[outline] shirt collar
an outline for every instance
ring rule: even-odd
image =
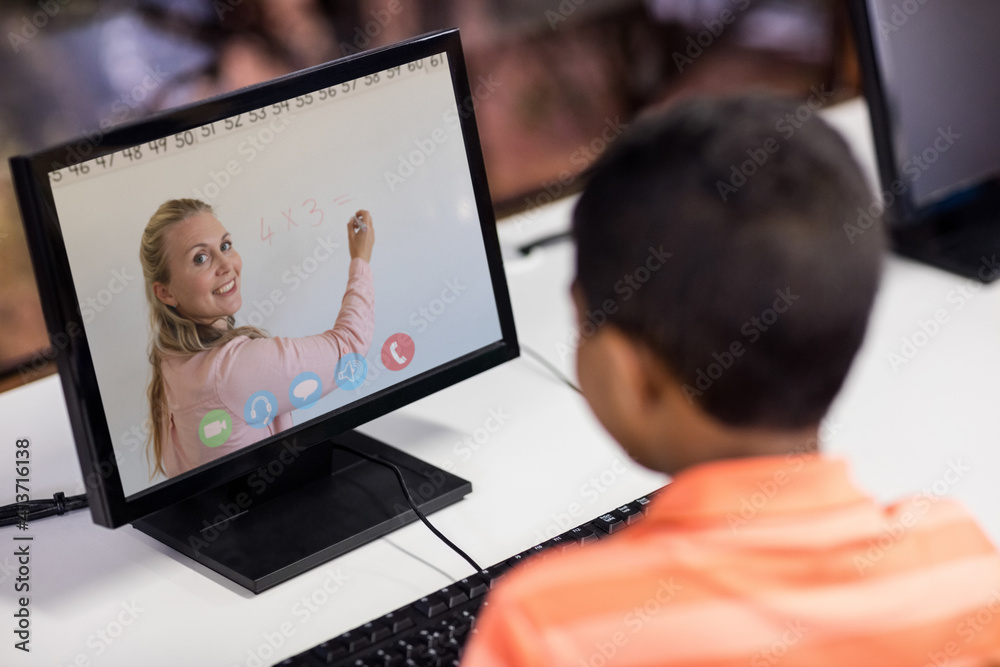
[[[686,521],[702,519],[716,519],[751,508],[756,516],[783,515],[821,510],[857,503],[871,504],[872,500],[857,489],[850,478],[845,460],[816,454],[791,453],[787,455],[718,460],[693,466],[678,473],[670,484],[653,500],[648,517],[662,521]]]

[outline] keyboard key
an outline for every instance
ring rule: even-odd
[[[562,535],[576,541],[579,545],[584,545],[598,541],[599,537],[592,529],[586,526],[581,526],[572,529]]]
[[[360,631],[350,631],[342,634],[335,640],[342,645],[347,647],[349,653],[354,653],[371,645],[370,637]]]
[[[488,578],[490,587],[491,589],[495,587],[497,583],[509,569],[509,566],[504,563],[500,563],[489,568],[484,569],[483,574]]]
[[[408,660],[419,660],[426,651],[428,647],[415,638],[412,640],[400,640],[394,648],[401,653]]]
[[[324,663],[330,664],[348,657],[349,654],[348,647],[338,641],[329,641],[316,646],[313,650],[314,655],[320,659]]]
[[[481,574],[477,574],[462,580],[456,584],[470,599],[480,597],[488,592],[489,588],[489,578],[484,578]]]
[[[615,509],[611,514],[617,516],[625,521],[626,525],[630,525],[642,519],[643,516],[640,510],[636,507],[630,504],[626,504]]]
[[[454,625],[454,632],[456,637],[465,637],[474,628],[476,617],[474,614],[466,610],[458,617]]]
[[[404,613],[390,612],[383,617],[391,629],[392,634],[398,634],[414,626],[415,624],[413,618]]]
[[[402,653],[395,649],[380,649],[369,661],[380,667],[398,667],[404,663],[406,659]]]
[[[625,527],[625,520],[611,513],[607,513],[590,522],[600,530],[607,534],[612,534]]]
[[[444,612],[448,609],[448,603],[436,596],[425,597],[420,599],[412,605],[415,610],[427,617],[432,617]]]
[[[561,535],[553,538],[544,543],[544,544],[549,552],[555,554],[561,553],[569,549],[577,548],[580,544],[574,539],[565,535]]]
[[[505,563],[510,567],[514,567],[522,563],[527,559],[529,554],[526,552],[521,552],[510,558]]]
[[[360,630],[368,637],[369,641],[373,644],[388,638],[393,634],[391,627],[384,621],[366,623]]]
[[[634,501],[634,504],[640,507],[643,514],[645,515],[648,511],[651,501],[649,497],[644,496]]]
[[[432,667],[441,667],[444,665],[447,658],[434,648],[430,648],[425,655],[423,664]]]
[[[445,587],[438,592],[438,596],[444,599],[447,604],[448,608],[452,608],[469,600],[469,596],[457,587]]]
[[[421,645],[428,649],[435,648],[437,640],[437,638],[431,630],[425,628],[421,630],[412,643]]]

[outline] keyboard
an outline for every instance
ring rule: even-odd
[[[459,666],[464,645],[474,631],[477,615],[486,604],[486,595],[510,569],[527,559],[542,553],[553,553],[599,541],[643,519],[655,491],[513,556],[484,570],[322,643],[315,647],[277,663],[276,667],[448,667]]]

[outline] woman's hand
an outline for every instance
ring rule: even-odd
[[[351,259],[360,258],[370,262],[374,239],[374,233],[372,219],[368,211],[359,209],[347,224],[349,248]]]

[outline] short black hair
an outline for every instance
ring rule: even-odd
[[[576,283],[588,308],[582,334],[606,321],[650,348],[684,386],[685,395],[714,418],[731,426],[794,429],[818,424],[839,391],[863,339],[881,272],[885,240],[880,223],[860,233],[853,225],[859,208],[868,210],[874,198],[844,139],[804,103],[760,95],[733,98],[687,100],[660,114],[634,124],[598,161],[573,213],[573,232],[577,246]]]

